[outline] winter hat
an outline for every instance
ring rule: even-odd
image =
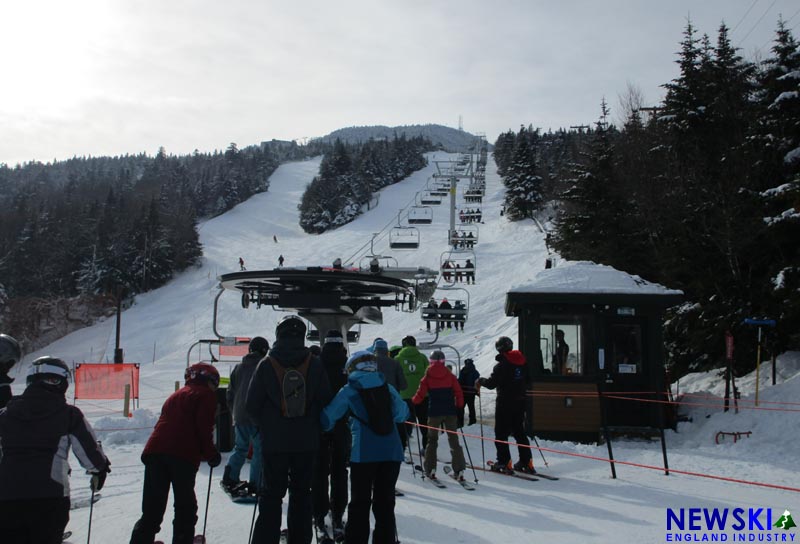
[[[276,327],[276,339],[290,338],[303,339],[306,332],[306,326],[302,319],[295,315],[288,315],[280,320]]]
[[[365,350],[361,350],[351,355],[348,359],[345,367],[348,374],[356,371],[373,372],[377,371],[377,365],[374,354],[371,353]]]
[[[220,376],[217,370],[213,365],[205,363],[197,363],[190,366],[185,370],[184,377],[186,384],[206,384],[211,383],[218,387],[220,380]]]
[[[429,359],[432,362],[438,361],[443,362],[446,360],[445,354],[441,351],[439,350],[435,350],[431,355]]]
[[[416,346],[417,344],[415,337],[409,335],[405,337],[404,337],[401,342],[404,347],[407,346]]]
[[[384,354],[388,353],[388,344],[385,340],[381,338],[377,338],[374,342],[373,347],[373,353],[380,353]]]
[[[266,355],[270,347],[268,342],[264,337],[256,336],[250,340],[248,349],[250,353],[257,353],[262,355]]]
[[[464,362],[465,366],[470,366],[474,365],[474,363],[473,359],[469,358],[466,358]]]
[[[325,336],[324,341],[325,344],[332,343],[336,343],[343,344],[343,336],[341,332],[332,328],[331,330],[328,330]]]

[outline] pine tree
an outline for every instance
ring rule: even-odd
[[[505,201],[506,217],[510,220],[514,221],[532,217],[533,213],[541,207],[543,201],[542,188],[542,178],[539,174],[538,159],[538,145],[539,135],[538,130],[522,127],[516,137],[513,155],[504,180],[506,186]]]

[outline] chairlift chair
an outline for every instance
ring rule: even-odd
[[[373,269],[375,264],[377,264],[378,269],[384,269],[388,267],[398,267],[398,263],[397,259],[391,256],[373,255],[366,255],[359,260],[359,270],[377,272]]]
[[[433,217],[433,211],[431,207],[427,206],[412,206],[409,211],[407,221],[410,224],[431,224]]]
[[[414,250],[419,248],[420,240],[420,234],[418,229],[413,227],[394,227],[389,233],[389,247],[392,249],[405,249]]]
[[[448,328],[452,328],[452,324],[458,329],[460,325],[463,331],[463,324],[467,321],[469,310],[469,292],[465,289],[440,287],[437,296],[431,298],[421,309],[421,316],[424,322],[437,322],[437,329]],[[450,308],[442,308],[441,306],[446,301]],[[453,298],[454,295],[459,298]]]
[[[467,284],[475,284],[475,274],[477,266],[477,260],[474,252],[469,250],[455,250],[443,252],[440,258],[440,271],[444,282],[451,285],[463,282]]]
[[[442,201],[441,197],[433,195],[430,191],[424,191],[421,195],[419,201],[420,205],[440,205]]]
[[[450,233],[449,245],[455,249],[471,249],[478,243],[479,235],[478,225],[471,223],[458,224],[455,231]]]

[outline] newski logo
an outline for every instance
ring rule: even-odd
[[[769,508],[696,508],[666,509],[666,542],[795,542],[797,534],[789,529],[797,527],[788,509],[779,517]]]

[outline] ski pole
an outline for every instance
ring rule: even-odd
[[[209,467],[209,483],[207,493],[207,497],[204,518],[204,522],[203,529],[202,538],[201,542],[205,544],[206,540],[205,538],[207,523],[208,512],[210,499],[210,492],[211,488],[213,471],[213,467]]]
[[[483,427],[482,404],[481,397],[482,396],[478,395],[478,405],[479,409],[480,429],[481,443],[482,457],[483,462],[482,467],[486,468],[485,448],[484,431]]]
[[[419,425],[415,422],[414,424],[415,426],[417,439],[418,443],[418,447],[422,445],[421,444],[421,442]],[[421,466],[424,462],[424,458],[421,447],[419,448],[420,453],[420,464]],[[423,470],[422,475],[421,474],[423,481],[425,477],[424,470]],[[410,444],[409,447],[410,449]]]
[[[94,486],[91,484],[91,494],[90,503],[89,520],[87,534],[87,544],[90,544],[91,530],[92,523],[93,509],[95,494]]]
[[[258,497],[254,505],[253,513],[251,521],[251,525],[249,533],[248,544],[251,544],[253,539],[254,527],[256,516],[257,511],[260,498],[260,493],[263,486],[263,468],[262,473],[260,479],[258,490]]]
[[[478,480],[476,473],[475,468],[472,461],[470,452],[467,443],[465,435],[463,433],[463,426],[459,430],[461,434],[464,445],[465,451],[466,451],[470,466],[473,472],[474,480],[477,484]]]
[[[409,456],[410,462],[411,460],[412,470],[412,474],[415,479],[416,477],[416,470],[414,469],[414,465],[412,452],[410,444],[410,439],[406,434],[406,446],[408,450]],[[404,427],[400,430],[405,433],[406,432],[405,425],[402,426]]]
[[[534,434],[533,438],[537,448],[542,458],[545,465],[549,467],[549,465],[546,460],[541,449],[537,439],[535,435]]]

